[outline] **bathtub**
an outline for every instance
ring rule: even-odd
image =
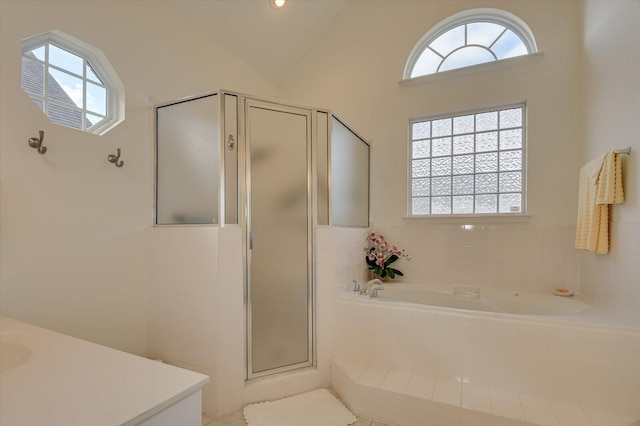
[[[498,288],[483,288],[481,292],[479,288],[464,286],[443,287],[439,286],[428,286],[416,284],[393,283],[386,286],[384,291],[380,292],[380,299],[406,302],[439,307],[485,312],[522,315],[546,315],[557,316],[572,315],[580,312],[585,313],[593,308],[586,299],[579,296],[567,297]]]
[[[402,407],[394,410],[379,408],[398,401],[410,389],[415,378],[431,386],[422,396],[433,408],[435,402],[444,402],[447,407],[440,412],[452,414],[451,404],[460,410],[455,416],[467,416],[473,406],[497,416],[528,422],[526,401],[549,407],[551,419],[564,416],[563,410],[577,410],[584,416],[585,424],[596,423],[587,413],[607,413],[613,425],[635,424],[640,415],[640,326],[582,296],[567,297],[498,288],[479,288],[479,295],[469,288],[454,290],[454,286],[398,283],[384,283],[377,299],[349,291],[339,292],[335,302],[334,361],[336,376],[332,378],[332,385],[352,409],[359,414],[398,424],[421,424],[426,417],[414,416],[414,422],[405,418],[417,401],[416,394],[410,394]],[[495,395],[517,401],[510,412],[490,412],[505,407],[502,400],[488,400]],[[387,398],[384,403],[374,398]],[[468,420],[483,420],[482,416]]]

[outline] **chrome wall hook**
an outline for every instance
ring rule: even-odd
[[[40,130],[39,133],[39,138],[34,137],[30,138],[28,142],[29,146],[35,149],[36,149],[39,154],[43,154],[47,151],[47,147],[42,145],[44,137],[44,131]]]
[[[115,155],[112,154],[108,155],[108,161],[116,165],[116,167],[121,167],[124,165],[124,161],[119,161],[121,153],[121,149],[119,148],[117,148],[117,154]]]

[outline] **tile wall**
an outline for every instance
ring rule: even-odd
[[[486,286],[497,286],[547,292],[559,287],[563,287],[578,291],[580,287],[580,255],[574,248],[575,226],[543,226],[525,223],[483,224],[434,224],[421,221],[398,226],[386,226],[380,228],[390,242],[404,248],[413,261],[400,260],[397,265],[405,274],[404,281],[421,282],[432,282]]]
[[[640,221],[613,221],[611,227],[610,252],[606,255],[600,255],[588,252],[580,252],[581,260],[582,292],[605,302],[615,310],[622,311],[636,318],[635,323],[640,322],[640,276],[638,266],[640,262]]]
[[[219,256],[218,245],[220,229],[215,227],[155,227],[151,229],[150,247],[151,257],[150,264],[151,276],[149,294],[149,336],[148,357],[161,359],[165,362],[205,374],[210,377],[210,382],[203,388],[203,411],[216,414],[217,357],[219,325],[216,310],[219,290],[218,263]]]
[[[150,310],[148,355],[153,358],[160,358],[169,363],[209,375],[211,380],[203,391],[203,410],[213,417],[237,410],[246,404],[283,397],[330,385],[330,359],[333,353],[334,305],[337,283],[345,290],[353,279],[365,280],[361,254],[366,231],[361,229],[321,227],[315,232],[316,319],[317,367],[255,380],[245,383],[245,353],[242,233],[239,227],[196,227],[154,227],[151,233],[151,280],[149,298]]]

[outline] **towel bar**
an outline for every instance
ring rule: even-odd
[[[623,149],[617,149],[614,151],[616,154],[620,154],[629,155],[631,154],[631,146],[627,147],[629,148]]]

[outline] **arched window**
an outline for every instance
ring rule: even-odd
[[[105,133],[124,120],[124,88],[117,75],[104,55],[100,50],[57,30],[24,39],[22,43],[22,60],[21,87],[53,123],[100,135]]]
[[[475,9],[458,13],[443,21],[427,32],[414,48],[405,67],[404,78],[408,79],[442,72],[529,54],[537,52],[535,40],[531,31],[525,23],[514,15],[498,9]]]

